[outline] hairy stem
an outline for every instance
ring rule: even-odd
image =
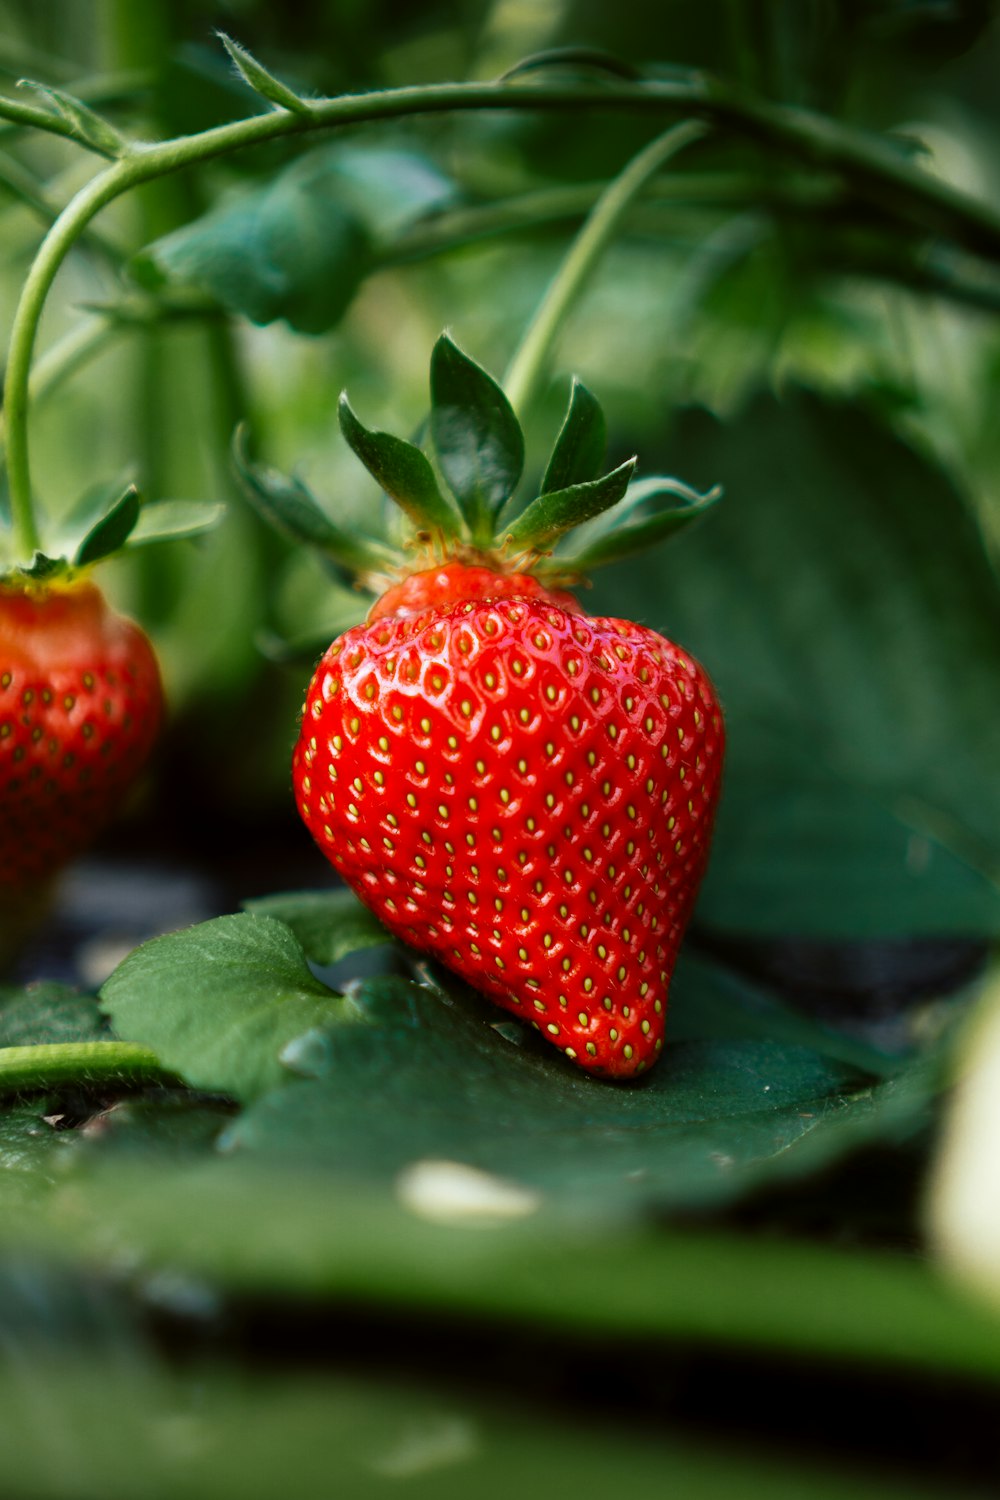
[[[152,1050],[136,1044],[113,1041],[97,1041],[19,1046],[0,1048],[0,1096],[67,1085],[102,1086],[111,1083],[159,1084],[177,1082],[176,1077],[163,1068]]]
[[[510,364],[503,386],[515,411],[529,407],[547,373],[548,363],[555,341],[592,270],[614,236],[624,215],[652,176],[685,147],[704,136],[707,127],[695,120],[676,125],[645,147],[607,187],[591,211],[553,279]]]

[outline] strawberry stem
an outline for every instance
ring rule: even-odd
[[[678,153],[704,136],[708,126],[692,119],[671,127],[632,158],[622,172],[608,185],[591,210],[549,286],[510,363],[503,385],[515,411],[526,411],[533,402],[546,375],[553,347],[572,309],[598,261],[615,234],[626,212],[651,178]]]
[[[152,1084],[177,1083],[176,1076],[164,1069],[152,1051],[140,1045],[116,1041],[96,1041],[17,1046],[0,1049],[0,1096],[73,1084],[94,1087],[111,1083]]]

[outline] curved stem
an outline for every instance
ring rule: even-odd
[[[45,300],[63,259],[99,209],[125,189],[118,184],[127,176],[131,162],[128,158],[100,174],[69,203],[43,241],[24,284],[12,327],[4,396],[4,410],[8,479],[15,548],[19,558],[26,562],[39,547],[40,539],[32,501],[27,423],[30,371],[35,340]]]
[[[503,386],[515,411],[527,409],[543,380],[554,343],[593,268],[615,234],[621,220],[649,179],[680,151],[704,135],[707,127],[696,121],[687,121],[671,128],[638,153],[604,191],[578,233],[526,331],[508,369]]]
[[[23,287],[12,327],[5,387],[5,417],[8,478],[15,550],[21,561],[29,561],[41,542],[33,505],[27,420],[31,360],[44,303],[57,273],[69,250],[101,209],[131,188],[194,164],[279,137],[359,121],[459,108],[563,108],[578,105],[655,103],[658,108],[676,108],[687,86],[572,88],[463,84],[401,89],[316,102],[303,114],[277,110],[156,145],[138,145],[99,174],[69,202],[42,242]]]
[[[0,1048],[0,1096],[67,1085],[97,1087],[112,1083],[159,1084],[177,1082],[176,1076],[164,1069],[151,1049],[136,1044],[114,1041],[95,1041],[18,1046]]]
[[[302,103],[302,112],[275,109],[194,135],[153,145],[138,145],[103,171],[74,197],[46,235],[22,291],[12,331],[6,382],[6,414],[9,482],[17,548],[30,556],[39,543],[32,505],[27,430],[28,384],[33,347],[46,297],[65,255],[99,210],[135,185],[279,137],[368,121],[455,110],[626,110],[692,116],[764,141],[773,147],[846,175],[854,185],[910,224],[951,238],[954,242],[1000,261],[1000,214],[922,170],[885,142],[804,110],[769,103],[735,91],[701,74],[679,81],[626,84],[479,83],[418,86]],[[0,117],[69,134],[45,112],[0,98]]]

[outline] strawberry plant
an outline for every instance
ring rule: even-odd
[[[1000,224],[988,191],[997,40],[984,5],[877,4],[626,7],[410,6],[237,7],[221,39],[201,3],[35,7],[7,0],[0,37],[0,312],[6,323],[0,517],[0,1280],[0,1488],[27,1495],[209,1494],[575,1491],[974,1496],[992,1484],[1000,1246],[995,1211],[996,984],[989,952],[1000,930],[995,421]],[[198,547],[144,546],[194,532]]]
[[[603,418],[595,398],[578,382],[538,494],[516,515],[508,509],[523,465],[524,436],[503,391],[445,335],[435,347],[431,368],[431,425],[438,465],[449,486],[447,499],[424,452],[398,438],[365,429],[343,396],[339,416],[345,438],[410,522],[394,567],[401,577],[381,593],[364,624],[339,637],[324,655],[308,690],[292,767],[298,811],[332,865],[392,933],[445,963],[507,1009],[528,1018],[570,1058],[590,1071],[621,1077],[642,1073],[662,1050],[668,984],[705,864],[722,769],[722,713],[707,675],[680,648],[640,625],[589,616],[558,583],[646,546],[699,515],[710,501],[665,478],[630,485],[634,459],[603,475]],[[307,541],[324,532],[323,511],[300,487],[244,464],[250,494],[281,524]],[[332,531],[324,548],[349,566],[368,545],[375,570],[391,566],[385,545],[349,537],[340,548]],[[589,535],[574,543],[573,530],[589,521]]]

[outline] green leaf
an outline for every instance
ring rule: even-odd
[[[131,484],[86,534],[78,545],[73,560],[75,565],[81,567],[92,564],[122,549],[136,526],[140,515],[141,501],[138,490]]]
[[[216,33],[244,81],[259,95],[279,107],[299,115],[310,115],[311,108],[307,101],[271,74],[248,50],[220,30]]]
[[[324,1027],[285,1050],[288,1063],[312,1079],[261,1097],[226,1134],[230,1145],[335,1171],[388,1179],[417,1159],[456,1161],[510,1180],[568,1206],[601,1203],[603,1212],[641,1202],[674,1207],[728,1201],[764,1177],[771,1160],[790,1172],[795,1145],[828,1121],[840,1121],[866,1079],[804,1047],[747,1039],[675,1042],[640,1087],[616,1087],[584,1075],[515,1021],[489,1024],[496,1014],[482,999],[449,989],[447,998],[411,984],[407,1006],[399,1004],[400,982],[366,981],[351,996],[370,1024],[359,1027]]]
[[[25,989],[0,987],[0,1048],[21,1047],[29,1045],[93,1041],[107,1034],[107,1026],[95,1000],[91,996],[81,995],[67,986],[52,982],[33,985]]]
[[[606,447],[606,424],[603,411],[597,399],[577,377],[573,377],[568,409],[550,458],[541,486],[541,494],[560,491],[598,478],[603,464]]]
[[[348,890],[289,893],[258,898],[244,903],[245,909],[255,916],[266,916],[285,923],[292,931],[310,961],[323,966],[332,965],[351,953],[392,942],[391,936],[372,913]]]
[[[781,1003],[777,998],[720,965],[716,960],[696,957],[687,947],[683,952],[671,986],[670,1035],[675,1039],[709,1041],[770,1040],[810,1049],[847,1066],[880,1076],[899,1067],[899,1057],[889,1056]],[[256,915],[268,915],[290,926],[311,964],[329,965],[356,951],[396,941],[349,889],[284,893],[247,901],[244,908]],[[455,1003],[466,1004],[469,991],[460,981],[451,979],[445,970],[436,970],[436,983],[458,997]],[[401,945],[399,950],[423,973],[423,961]],[[484,1013],[491,1018],[495,1013],[488,1006]]]
[[[847,1067],[879,1077],[891,1076],[905,1066],[898,1053],[889,1054],[793,1004],[782,1001],[777,995],[714,958],[700,953],[690,942],[683,949],[671,983],[669,1017],[670,1041],[769,1041],[810,1050]]]
[[[7,1101],[0,1114],[0,1203],[9,1228],[17,1224],[19,1211],[33,1211],[50,1191],[54,1177],[53,1168],[69,1156],[67,1132],[58,1131],[43,1116],[46,1106],[42,1100]]]
[[[849,938],[1000,933],[1000,779],[1000,703],[996,691],[996,643],[1000,636],[1000,595],[996,575],[967,504],[941,468],[906,445],[867,409],[793,390],[781,401],[759,394],[729,422],[691,411],[671,435],[671,460],[696,480],[721,479],[730,497],[705,526],[690,530],[663,561],[642,555],[596,584],[590,607],[603,613],[636,615],[694,653],[714,676],[725,709],[728,739],[725,783],[713,851],[699,909],[701,922],[727,930]]]
[[[348,577],[393,567],[397,561],[396,555],[384,544],[374,538],[346,531],[330,519],[304,484],[298,479],[251,461],[247,453],[248,434],[242,426],[234,433],[233,452],[235,465],[248,499],[267,522],[294,540],[313,547],[344,569]]]
[[[107,121],[81,100],[62,90],[30,79],[21,79],[18,86],[34,92],[54,115],[63,120],[72,128],[73,138],[80,144],[106,157],[116,159],[126,155],[130,148],[128,141]]]
[[[350,447],[383,489],[400,507],[420,534],[438,535],[448,539],[458,539],[461,534],[461,519],[453,504],[442,495],[430,463],[422,451],[413,444],[385,432],[372,431],[364,427],[351,408],[345,392],[340,397],[338,413],[341,430]]]
[[[649,550],[701,516],[721,498],[722,488],[718,485],[703,495],[674,479],[655,477],[632,484],[617,509],[609,510],[572,540],[573,551],[565,556],[559,554],[558,563],[570,572],[585,574],[611,562]],[[670,502],[667,508],[654,508],[663,500]]]
[[[115,1098],[92,1117],[84,1131],[73,1131],[63,1143],[66,1170],[88,1171],[91,1163],[113,1159],[130,1165],[135,1164],[154,1174],[165,1164],[209,1159],[215,1153],[218,1136],[233,1115],[235,1106],[228,1099],[193,1092],[164,1076],[157,1087],[133,1091]]]
[[[266,186],[243,193],[139,252],[129,263],[130,274],[145,288],[159,293],[164,287],[196,289],[228,310],[263,325],[283,318],[300,333],[321,334],[335,326],[376,262],[369,235],[360,218],[340,201],[335,172],[322,158],[307,157],[292,165]]]
[[[192,539],[214,529],[225,513],[226,506],[208,502],[165,500],[143,503],[137,522],[126,543],[127,549],[174,540]]]
[[[687,1500],[844,1500],[965,1500],[988,1491],[962,1475],[916,1472],[921,1459],[859,1467],[854,1446],[830,1455],[802,1442],[786,1453],[717,1424],[703,1432],[670,1410],[648,1432],[638,1419],[586,1420],[564,1400],[539,1399],[534,1378],[503,1389],[478,1388],[472,1371],[444,1373],[423,1346],[417,1374],[402,1331],[398,1365],[387,1378],[372,1355],[328,1369],[314,1347],[309,1363],[274,1369],[264,1359],[235,1362],[187,1349],[183,1361],[161,1351],[135,1315],[91,1284],[29,1277],[18,1267],[0,1284],[9,1323],[0,1382],[0,1436],[10,1492],[39,1500],[134,1500],[135,1496],[175,1495],[198,1500],[263,1500],[289,1490],[292,1475],[295,1493],[377,1500],[399,1493],[417,1500],[503,1500],[512,1495],[572,1494],[575,1500],[592,1500],[620,1489],[625,1462],[631,1500],[677,1494]],[[663,1294],[651,1300],[674,1309],[697,1276],[696,1259],[703,1252],[702,1275],[721,1278],[719,1322],[740,1285],[739,1255],[752,1261],[748,1292],[757,1307],[774,1307],[780,1276],[786,1277],[782,1330],[804,1312],[805,1328],[838,1343],[822,1314],[856,1291],[863,1310],[884,1295],[863,1347],[882,1337],[887,1359],[934,1367],[930,1352],[940,1346],[951,1369],[975,1366],[977,1355],[989,1380],[996,1368],[986,1349],[993,1324],[974,1329],[975,1311],[956,1307],[932,1282],[930,1272],[901,1257],[865,1257],[853,1272],[844,1256],[807,1248],[694,1236],[657,1256],[650,1240],[631,1244],[647,1294],[658,1271]],[[448,1237],[397,1212],[395,1261],[408,1249],[414,1260],[419,1305],[448,1303],[444,1265]],[[530,1295],[504,1297],[518,1267],[502,1263],[503,1250],[531,1255],[530,1239],[486,1246],[477,1235],[451,1236],[460,1281],[453,1300],[478,1276],[474,1259],[500,1280],[495,1306],[530,1304]],[[610,1247],[595,1247],[582,1240],[577,1266],[566,1252],[568,1291],[557,1298],[556,1328],[567,1323],[561,1309],[582,1293],[583,1271],[612,1286],[611,1307],[630,1301],[632,1276],[615,1276]],[[549,1329],[544,1337],[557,1369],[580,1364],[580,1352]],[[357,1272],[359,1235],[343,1231],[331,1266]],[[540,1246],[542,1272],[521,1278],[548,1292],[557,1287],[553,1250]],[[631,1394],[638,1370],[658,1372],[659,1349],[648,1364],[630,1363],[624,1389]],[[854,1310],[840,1343],[848,1348],[863,1318]],[[613,1382],[616,1356],[601,1352],[601,1377]],[[527,1321],[517,1311],[495,1319],[494,1331]],[[76,1337],[52,1329],[52,1309],[62,1313]],[[887,1381],[879,1388],[888,1409],[898,1392]],[[699,1318],[708,1311],[704,1294],[692,1298]],[[533,1304],[527,1322],[541,1322]],[[735,1323],[742,1333],[749,1309]]]
[[[504,541],[517,547],[541,552],[550,548],[562,535],[620,502],[625,494],[638,460],[633,457],[602,478],[540,495],[504,531]]]
[[[405,147],[383,144],[361,137],[344,137],[321,149],[333,172],[342,201],[359,215],[382,250],[392,258],[396,251],[395,241],[404,230],[454,202],[459,195],[456,185],[424,147],[419,149],[411,133],[407,133]]]
[[[99,997],[119,1037],[152,1048],[162,1063],[195,1087],[248,1099],[276,1085],[288,1076],[279,1058],[287,1042],[327,1020],[343,1019],[349,1011],[347,1003],[312,976],[301,948],[288,927],[270,917],[246,915],[220,918],[148,942],[129,955],[103,986]]]
[[[640,1084],[623,1087],[596,1080],[568,1063],[529,1027],[502,1013],[454,979],[418,964],[421,983],[392,976],[358,982],[347,1001],[317,984],[290,924],[314,962],[335,962],[346,953],[387,940],[385,934],[349,893],[276,897],[245,917],[223,918],[147,944],[129,957],[101,992],[118,1035],[154,1049],[161,1062],[199,1088],[230,1093],[252,1102],[225,1137],[229,1146],[337,1174],[387,1181],[415,1160],[448,1160],[511,1180],[557,1204],[611,1215],[650,1206],[662,1211],[728,1202],[767,1182],[805,1173],[873,1140],[904,1141],[927,1122],[928,1105],[944,1081],[937,1060],[899,1065],[804,1020],[703,960],[683,966],[673,984],[677,1026],[663,1059]],[[896,1065],[896,1074],[872,1086],[872,1070],[885,1074]]]
[[[458,502],[474,541],[485,546],[492,540],[495,518],[513,492],[521,476],[524,462],[524,438],[517,420],[500,386],[444,333],[436,343],[431,359],[431,432],[440,467]]]

